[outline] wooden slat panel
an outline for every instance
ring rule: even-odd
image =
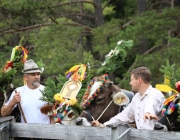
[[[53,139],[68,140],[72,139],[73,140],[92,140],[90,139],[97,140],[117,140],[118,136],[119,136],[128,129],[128,127],[120,126],[116,128],[110,129],[112,128],[104,128],[92,127],[74,126],[54,125],[55,124],[50,125],[40,124],[30,124],[12,123],[10,126],[10,137],[19,137],[40,138],[46,138]],[[119,139],[120,140],[166,140],[164,139],[171,140],[180,140],[180,132],[166,132],[147,130],[139,130],[132,128],[126,133],[126,134]]]
[[[53,139],[68,140],[72,139],[73,140],[92,140],[90,139],[97,140],[110,140],[111,138],[111,128],[100,128],[92,127],[74,126],[70,126],[58,125],[50,124],[52,125],[40,124],[26,124],[16,123],[12,123],[10,129],[10,137],[20,137],[39,138],[48,138]]]
[[[2,123],[6,121],[10,121],[15,117],[13,116],[9,116],[5,117],[0,117],[0,123]]]
[[[153,130],[142,130],[132,129],[128,132],[128,136],[127,140],[180,140],[180,132],[164,132],[155,130],[151,131]]]

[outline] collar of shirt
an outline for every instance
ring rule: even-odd
[[[147,89],[143,95],[142,97],[138,91],[138,93],[140,100],[141,100],[150,93],[150,92],[152,88],[151,84]]]

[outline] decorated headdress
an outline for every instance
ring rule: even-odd
[[[162,114],[165,115],[169,115],[173,112],[174,112],[175,109],[180,109],[180,101],[178,102],[176,102],[176,101],[178,97],[179,96],[180,96],[179,94],[175,94],[169,97],[169,98],[165,100],[164,105],[162,110]]]
[[[65,116],[70,110],[70,108],[76,104],[77,102],[77,101],[76,97],[80,90],[82,86],[82,84],[81,82],[85,79],[86,75],[86,65],[84,64],[79,64],[81,65],[76,65],[71,68],[65,73],[67,78],[69,79],[69,80],[65,82],[65,83],[61,89],[59,93],[54,94],[54,98],[55,102],[54,101],[53,105],[48,105],[41,108],[41,112],[45,114],[46,114],[50,111],[53,111],[53,115],[54,117],[55,123],[61,123],[61,122]],[[46,97],[43,98],[46,99]]]
[[[86,72],[86,65],[84,64],[80,64],[82,65],[77,65],[73,66],[70,70],[65,73],[67,76],[65,77],[69,78],[69,81],[66,82],[60,92],[54,95],[54,98],[56,102],[53,108],[54,118],[56,123],[60,123],[63,119],[66,114],[70,111],[70,106],[74,106],[73,105],[78,102],[77,101],[76,97],[80,90],[82,86],[81,82],[84,80]],[[57,111],[63,109],[64,106],[65,108],[59,118],[57,115]],[[59,105],[58,109],[57,106],[57,105]]]
[[[10,61],[7,62],[3,69],[3,72],[7,72],[13,68],[16,68],[17,64],[18,63],[20,62],[25,63],[28,56],[28,52],[24,47],[20,46],[17,46],[13,48],[12,51]]]
[[[164,105],[162,110],[162,114],[165,115],[169,115],[175,111],[175,110],[179,110],[177,111],[179,114],[178,119],[177,119],[180,123],[180,95],[178,92],[179,92],[180,92],[180,82],[178,81],[175,85],[177,90],[179,91],[172,95],[170,97],[165,100]]]
[[[82,99],[81,106],[83,109],[84,109],[90,106],[91,102],[95,99],[99,92],[100,93],[102,91],[105,86],[105,82],[106,83],[108,79],[108,75],[106,74],[102,75],[103,76],[93,78],[89,83],[87,87],[87,89]],[[95,82],[99,82],[97,85],[97,87],[95,91],[91,91],[93,90],[91,89]]]
[[[6,63],[1,70],[0,75],[0,94],[6,93],[5,92],[5,90],[7,90],[8,85],[11,84],[13,77],[20,71],[23,66],[23,63],[25,63],[28,56],[28,52],[24,47],[20,46],[17,46],[13,48],[12,51],[10,60],[6,62]]]

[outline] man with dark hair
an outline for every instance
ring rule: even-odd
[[[158,119],[158,117],[161,117],[161,111],[163,107],[163,103],[165,99],[163,94],[157,89],[152,87],[150,83],[151,81],[151,73],[149,69],[145,67],[139,67],[137,68],[132,70],[131,73],[131,79],[130,84],[132,88],[132,91],[136,93],[131,102],[124,110],[115,116],[113,117],[108,121],[103,124],[101,124],[97,121],[92,121],[92,125],[94,126],[98,126],[103,127],[110,124],[119,122],[119,121],[128,123],[135,122],[136,124],[137,129],[144,129],[153,130],[154,128],[155,123]]]

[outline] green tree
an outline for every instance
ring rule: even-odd
[[[132,68],[143,65],[149,67],[153,74],[153,84],[163,80],[163,76],[159,69],[162,64],[165,64],[165,58],[172,62],[177,63],[177,68],[179,65],[178,61],[179,43],[179,33],[180,29],[179,14],[180,13],[178,0],[171,0],[171,4],[164,1],[148,1],[142,4],[142,0],[135,1],[131,0],[121,0],[113,1],[105,0],[101,1],[95,0],[79,0],[75,1],[63,0],[56,0],[52,1],[46,0],[40,1],[24,0],[8,1],[2,0],[0,3],[1,16],[0,25],[0,34],[1,38],[0,49],[2,53],[0,57],[8,59],[6,54],[9,54],[12,47],[16,46],[21,38],[24,37],[25,39],[22,45],[28,49],[29,53],[29,57],[37,61],[42,60],[45,65],[45,72],[43,75],[44,82],[50,76],[56,76],[60,74],[64,75],[64,72],[72,66],[79,63],[85,63],[90,62],[93,71],[92,76],[96,76],[96,70],[101,67],[101,64],[104,60],[107,53],[116,46],[116,43],[120,40],[133,40],[134,45],[127,53],[125,60],[113,74],[115,78],[115,83],[119,84],[124,88],[129,88],[129,72]],[[4,59],[1,59],[0,64],[4,65]],[[146,43],[143,44],[142,39],[146,38]],[[143,9],[143,13],[139,12]]]

